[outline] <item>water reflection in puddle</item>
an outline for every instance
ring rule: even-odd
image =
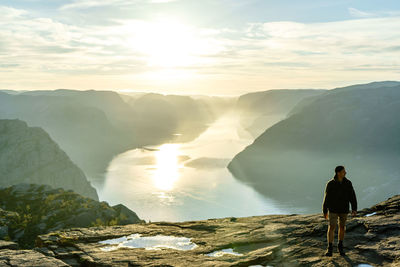
[[[215,251],[211,253],[206,254],[207,256],[218,257],[226,255],[229,255],[242,256],[243,254],[235,252],[234,252],[232,248],[226,248],[228,249],[224,249],[216,251]]]
[[[100,248],[103,251],[113,251],[123,247],[128,248],[144,248],[148,250],[158,250],[162,248],[167,248],[181,250],[190,250],[196,248],[197,246],[195,243],[191,242],[191,238],[171,236],[160,235],[152,236],[145,236],[143,237],[139,234],[134,234],[118,238],[101,241],[98,243],[102,244],[112,245]]]

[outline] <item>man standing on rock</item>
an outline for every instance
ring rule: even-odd
[[[344,256],[345,254],[343,247],[343,242],[345,231],[345,225],[349,211],[349,201],[351,204],[353,218],[357,213],[357,202],[355,193],[351,181],[345,177],[346,173],[344,166],[337,166],[335,169],[335,175],[326,185],[323,203],[323,212],[325,219],[329,219],[329,224],[327,234],[328,247],[325,256],[332,256],[333,246],[334,234],[338,219],[339,219],[338,242],[338,248],[340,255]]]

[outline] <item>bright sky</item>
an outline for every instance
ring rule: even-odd
[[[278,0],[45,0],[1,0],[0,5],[0,88],[23,90],[69,88],[74,89],[123,90],[186,94],[236,95],[248,92],[280,88],[329,88],[357,83],[386,80],[400,80],[400,0]]]

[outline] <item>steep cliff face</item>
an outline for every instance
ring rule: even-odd
[[[97,192],[90,184],[86,178],[84,172],[78,168],[50,137],[43,129],[36,127],[28,127],[25,122],[18,120],[0,120],[0,187],[4,187],[21,183],[46,184],[56,188],[60,187],[68,190],[70,189],[82,195],[98,200]]]
[[[328,222],[320,214],[302,215],[271,215],[236,218],[228,218],[181,222],[159,222],[99,228],[75,229],[51,233],[38,237],[36,250],[44,253],[43,258],[55,257],[72,266],[267,266],[357,266],[361,264],[376,266],[400,266],[400,194],[371,207],[360,211],[358,216],[353,218],[349,216],[344,244],[347,254],[344,258],[334,249],[333,257],[323,256],[326,246],[326,234]]]

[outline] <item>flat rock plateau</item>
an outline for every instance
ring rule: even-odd
[[[175,222],[154,222],[117,226],[82,228],[75,228],[51,233],[39,236],[36,241],[36,247],[32,250],[18,250],[12,242],[0,241],[0,265],[9,266],[400,266],[400,195],[396,195],[367,209],[360,210],[356,217],[348,217],[344,242],[346,256],[340,256],[336,248],[337,230],[335,234],[334,253],[332,257],[323,256],[326,248],[326,234],[328,223],[321,214],[301,215],[296,214],[256,216],[236,218],[232,217],[197,221]],[[165,248],[151,249],[140,247],[117,246],[129,235],[140,235],[144,237],[154,237],[159,235],[186,238],[191,240],[182,245],[196,244],[189,249]],[[117,241],[106,244],[100,241],[119,238]],[[217,253],[212,257],[213,253],[223,250],[229,253]],[[140,243],[146,245],[146,241]]]

